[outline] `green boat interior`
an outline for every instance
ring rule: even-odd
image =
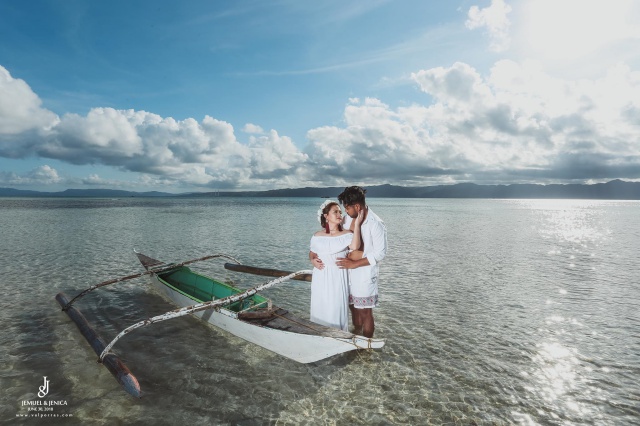
[[[185,266],[159,275],[159,278],[172,288],[197,302],[207,302],[212,300],[224,298],[241,292],[243,291],[229,285],[195,273]],[[235,312],[247,311],[256,308],[265,308],[269,300],[259,295],[253,295],[253,296],[223,307]]]

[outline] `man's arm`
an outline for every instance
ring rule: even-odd
[[[366,257],[356,260],[345,258],[338,258],[336,263],[340,269],[353,269],[365,266],[374,265],[383,260],[386,255],[387,247],[387,239],[386,228],[383,223],[377,222],[376,226],[372,228],[372,250],[368,253]]]
[[[353,260],[348,258],[338,258],[336,261],[336,265],[341,269],[354,269],[359,267],[366,266],[370,265],[369,260],[365,257],[357,260]]]
[[[376,221],[371,230],[372,242],[372,250],[368,251],[366,258],[368,260],[368,264],[375,265],[379,262],[383,260],[386,255],[387,249],[387,232],[384,223]]]

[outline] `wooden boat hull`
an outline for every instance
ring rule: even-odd
[[[257,315],[251,318],[251,309],[248,313],[238,312],[223,306],[199,312],[193,314],[213,325],[234,335],[283,356],[301,363],[315,362],[338,354],[358,349],[377,349],[383,347],[385,342],[383,339],[372,339],[317,324],[294,316],[285,309],[274,307],[265,315]],[[156,289],[179,307],[190,306],[201,301],[181,289],[164,274],[157,275],[151,274],[151,281]],[[215,280],[194,273],[182,266],[180,273],[183,278],[187,273],[199,280],[210,280],[217,284]],[[220,284],[239,292],[241,291],[224,284]]]

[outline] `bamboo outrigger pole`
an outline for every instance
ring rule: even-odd
[[[222,305],[226,305],[249,297],[255,294],[259,291],[269,288],[300,275],[312,273],[308,270],[301,270],[259,285],[240,293],[220,299],[218,299],[189,306],[174,310],[139,322],[128,327],[121,332],[107,345],[99,356],[98,362],[102,362],[107,357],[110,350],[120,338],[134,330],[142,327],[166,320],[179,317],[193,313],[218,307]]]
[[[213,254],[215,255],[210,255],[199,258],[186,261],[176,264],[169,264],[163,268],[159,268],[143,272],[109,280],[92,286],[86,289],[74,297],[67,303],[62,308],[63,311],[67,311],[75,301],[90,292],[98,288],[108,285],[114,284],[128,280],[152,274],[159,274],[166,271],[193,263],[220,257],[228,259],[240,264],[241,263],[234,258],[224,254]]]

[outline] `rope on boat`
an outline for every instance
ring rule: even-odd
[[[100,355],[98,362],[101,362],[118,340],[125,335],[136,329],[166,320],[183,316],[189,314],[222,306],[242,300],[251,296],[262,290],[269,288],[300,275],[312,273],[310,270],[301,270],[259,285],[249,289],[243,292],[220,299],[205,302],[178,309],[141,321],[126,328],[115,337],[104,349]]]
[[[92,286],[84,290],[70,300],[62,309],[63,311],[67,311],[75,301],[90,292],[104,286],[114,284],[128,280],[152,274],[160,274],[167,271],[196,262],[222,257],[233,261],[238,264],[242,264],[239,261],[232,257],[225,254],[213,254],[215,255],[210,255],[199,258],[186,261],[176,264],[167,265],[166,267],[162,268],[151,269],[144,272],[130,275],[102,282]]]
[[[372,344],[373,338],[371,338],[365,337],[367,341],[367,349],[370,350],[372,349]],[[355,347],[360,348],[360,346],[358,346],[356,342],[359,336],[355,335],[352,338],[352,342],[351,342]]]

